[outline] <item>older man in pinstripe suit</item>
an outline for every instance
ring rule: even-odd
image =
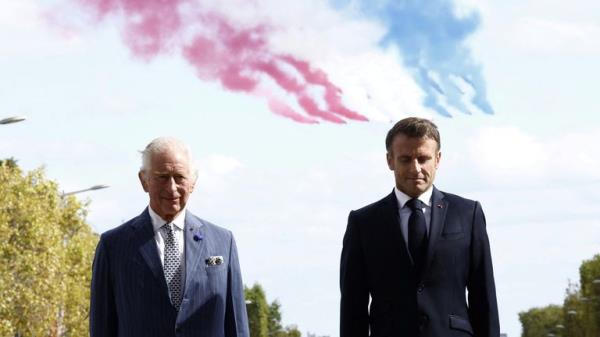
[[[143,163],[139,178],[145,192],[149,193],[149,206],[138,216],[116,228],[102,234],[96,250],[91,288],[90,337],[153,337],[245,337],[249,335],[241,275],[235,242],[231,232],[201,219],[186,211],[186,203],[195,186],[196,174],[192,168],[190,152],[185,144],[173,138],[159,138],[152,141],[142,153]]]

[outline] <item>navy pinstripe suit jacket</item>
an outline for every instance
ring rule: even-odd
[[[147,208],[143,213],[118,227],[102,234],[96,250],[91,287],[90,337],[231,337],[249,337],[248,323],[236,245],[231,232],[201,219],[188,212],[185,217],[185,253],[186,277],[183,299],[179,312],[170,303],[168,290],[154,237],[154,232]],[[208,267],[206,260],[211,256],[223,256],[223,264]]]

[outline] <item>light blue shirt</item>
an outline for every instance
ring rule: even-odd
[[[185,243],[184,228],[186,211],[185,208],[172,220],[174,234],[180,255],[180,259],[182,268],[182,280],[185,280],[186,273],[185,262]],[[163,219],[149,206],[147,206],[152,223],[155,235],[154,238],[157,245],[158,254],[164,269],[164,255],[166,234],[165,230],[161,229],[167,222]]]
[[[396,198],[398,202],[399,215],[401,231],[407,248],[408,248],[408,221],[412,211],[406,204],[412,198],[401,191],[395,186],[394,190]],[[433,184],[432,186],[420,195],[418,199],[424,203],[423,212],[425,216],[427,233],[429,236],[429,231],[431,219],[431,200],[433,188]]]

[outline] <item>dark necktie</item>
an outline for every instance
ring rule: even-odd
[[[408,201],[407,205],[411,210],[411,214],[408,221],[408,241],[409,251],[415,266],[418,271],[421,269],[425,255],[427,244],[427,237],[426,220],[423,211],[423,203],[418,199],[413,198]]]
[[[177,239],[175,238],[173,224],[165,224],[163,227],[166,233],[166,237],[164,241],[165,246],[164,249],[164,272],[168,287],[171,299],[171,302],[175,308],[179,309],[182,298],[182,274],[181,255],[179,251]]]

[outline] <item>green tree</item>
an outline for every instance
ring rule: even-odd
[[[569,283],[566,292],[563,308],[564,326],[564,337],[587,337],[586,330],[585,314],[584,303],[581,299],[581,293],[579,287],[575,284]]]
[[[268,323],[269,333],[268,333],[270,337],[300,337],[301,333],[295,325],[290,325],[283,328],[281,321],[282,317],[281,310],[281,306],[278,300],[274,300],[269,306],[269,312]]]
[[[296,325],[288,325],[290,326],[286,326],[286,327],[282,333],[278,336],[285,337],[301,337],[301,333],[298,329]]]
[[[278,300],[274,300],[269,306],[268,319],[268,326],[269,336],[277,336],[278,333],[283,330],[281,323],[281,318],[282,316],[280,310],[281,306]]]
[[[563,311],[561,306],[557,305],[549,305],[541,308],[532,308],[527,311],[519,313],[519,317],[522,327],[522,333],[521,337],[546,337],[549,333],[553,333],[557,332],[558,326],[563,324]]]
[[[269,306],[267,303],[265,292],[260,284],[256,283],[250,288],[245,287],[244,291],[247,304],[247,308],[249,324],[250,334],[251,337],[269,337]]]
[[[265,292],[260,284],[255,283],[252,288],[245,287],[245,298],[246,298],[250,332],[250,337],[301,337],[301,333],[295,325],[289,325],[284,328],[281,322],[282,317],[281,310],[281,305],[278,300],[274,300],[271,304],[268,304]]]
[[[17,165],[14,159],[0,161],[0,294],[0,336],[14,336],[17,332],[22,336],[84,336],[88,334],[87,322],[91,265],[97,238],[85,222],[86,208],[73,197],[62,199],[55,183],[46,179],[42,169],[24,173]]]
[[[0,166],[6,165],[7,166],[10,168],[16,168],[18,167],[17,160],[11,157],[11,158],[6,159],[2,160],[0,160]]]
[[[581,298],[583,310],[583,315],[582,319],[584,322],[586,336],[598,336],[600,333],[600,254],[597,254],[591,259],[583,261],[579,269],[580,271]]]

